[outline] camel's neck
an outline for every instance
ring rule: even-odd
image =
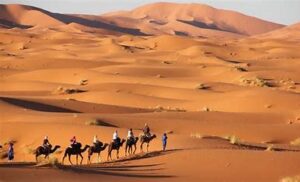
[[[81,151],[81,152],[85,152],[89,147],[90,146],[85,146]]]
[[[53,153],[60,147],[56,146],[49,152],[51,153]]]
[[[108,145],[107,144],[103,146],[102,150],[105,150]]]
[[[136,144],[138,140],[138,138],[136,138],[134,142]]]

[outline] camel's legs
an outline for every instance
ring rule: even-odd
[[[119,148],[117,151],[117,159],[119,159]]]
[[[101,162],[100,161],[100,151],[98,154],[97,163]]]
[[[147,151],[148,153],[149,144],[148,142],[147,145]]]
[[[88,153],[88,155],[87,164],[91,164],[91,155],[93,154]]]
[[[109,149],[108,153],[107,160],[108,162],[110,157],[111,159],[111,151]]]
[[[133,154],[135,154],[136,150],[136,145],[135,143],[134,148]]]
[[[83,159],[83,157],[81,153],[78,155],[82,158],[81,159],[80,165],[82,165]]]
[[[78,154],[76,154],[76,165],[78,165]]]
[[[36,154],[36,162],[38,162],[38,156],[40,155]]]
[[[66,156],[66,153],[65,153],[62,160],[62,164],[64,164],[64,160]]]
[[[143,141],[140,146],[140,151],[143,152]]]
[[[72,161],[71,160],[71,156],[72,155],[68,154],[68,158],[71,165],[73,165]]]

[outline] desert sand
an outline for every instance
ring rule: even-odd
[[[205,5],[195,4],[178,4],[158,3],[144,6],[128,12],[116,12],[98,16],[57,14],[33,7],[21,5],[0,5],[0,143],[3,147],[0,151],[0,181],[69,181],[237,181],[277,181],[299,175],[300,163],[300,72],[300,36],[299,24],[286,26],[262,20],[231,11],[216,9]],[[158,136],[150,142],[149,152],[141,152],[138,141],[136,154],[125,157],[123,145],[120,150],[120,158],[116,160],[116,151],[113,152],[113,161],[107,161],[107,149],[101,152],[101,163],[94,154],[91,165],[87,165],[87,152],[83,153],[83,165],[71,166],[67,160],[61,164],[64,151],[70,144],[69,139],[75,135],[82,144],[92,145],[93,136],[97,135],[102,142],[111,143],[113,131],[117,129],[121,138],[126,138],[128,128],[132,128],[138,137],[145,123],[149,124],[152,133]],[[35,162],[34,149],[41,145],[45,135],[49,136],[50,142],[54,145],[61,145],[60,149],[50,156],[50,165],[41,156],[39,164]],[[13,163],[7,163],[5,156],[8,141],[15,142],[15,159]],[[168,142],[167,151],[161,151],[161,137],[164,132],[168,132]],[[75,164],[75,155],[71,159]],[[154,9],[161,9],[159,13]]]

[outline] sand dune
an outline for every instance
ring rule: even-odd
[[[197,4],[186,4],[164,3],[153,3],[155,4],[146,5],[127,12],[111,13],[104,15],[111,18],[116,22],[120,22],[125,19],[123,17],[134,19],[139,19],[141,25],[135,25],[143,30],[141,27],[152,24],[153,33],[156,34],[154,28],[159,26],[162,30],[172,31],[176,34],[176,30],[179,34],[194,35],[195,37],[196,31],[198,36],[202,36],[213,35],[221,37],[222,33],[225,36],[231,35],[227,32],[240,35],[252,35],[267,32],[282,27],[282,25],[276,24],[258,19],[253,17],[246,16],[236,12],[216,9],[207,5]],[[198,32],[200,31],[209,30],[211,32]],[[195,28],[190,28],[189,26],[193,27]]]
[[[260,34],[283,27],[283,25],[276,24],[245,15],[232,11],[216,9],[206,5],[196,4],[156,3],[137,8],[128,12],[123,12],[109,13],[102,16],[82,15],[71,15],[54,13],[34,7],[14,4],[8,5],[1,5],[0,23],[1,27],[8,28],[18,27],[19,28],[32,28],[37,29],[48,27],[60,27],[69,31],[81,31],[93,33],[109,34],[116,35],[121,34],[144,35],[163,35],[161,34],[201,37],[230,38],[239,38],[244,36]],[[160,10],[159,13],[155,10]]]
[[[300,56],[298,36],[299,30],[298,24],[285,27],[234,12],[216,9],[208,6],[196,4],[177,4],[159,3],[141,7],[131,11],[112,13],[100,16],[59,14],[32,7],[19,5],[0,5],[0,102],[0,152],[0,181],[17,181],[21,178],[25,181],[49,181],[49,177],[55,176],[55,181],[175,181],[279,181],[284,178],[299,175],[300,86]],[[145,123],[150,125],[152,133],[158,136],[150,142],[149,152],[141,151],[139,141],[135,155],[125,156],[124,145],[120,150],[120,159],[116,160],[116,151],[112,151],[113,161],[107,161],[107,149],[101,152],[101,163],[98,163],[96,155],[92,155],[92,165],[87,165],[87,152],[83,153],[84,158],[82,166],[71,166],[66,159],[65,166],[61,164],[63,152],[70,144],[69,139],[75,135],[82,144],[92,145],[93,136],[97,135],[102,142],[109,144],[112,140],[112,133],[117,129],[121,138],[126,138],[128,128],[132,128],[136,136],[139,136]],[[49,136],[51,144],[62,146],[59,150],[50,156],[50,160],[35,163],[34,149],[42,144],[44,135]],[[10,164],[5,161],[9,141],[15,142],[15,162]],[[161,137],[164,132],[168,133],[168,151],[161,152]],[[75,155],[71,159],[75,163]]]

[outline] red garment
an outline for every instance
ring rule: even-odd
[[[76,137],[74,135],[74,137],[70,139],[70,141],[72,144],[76,143]]]

